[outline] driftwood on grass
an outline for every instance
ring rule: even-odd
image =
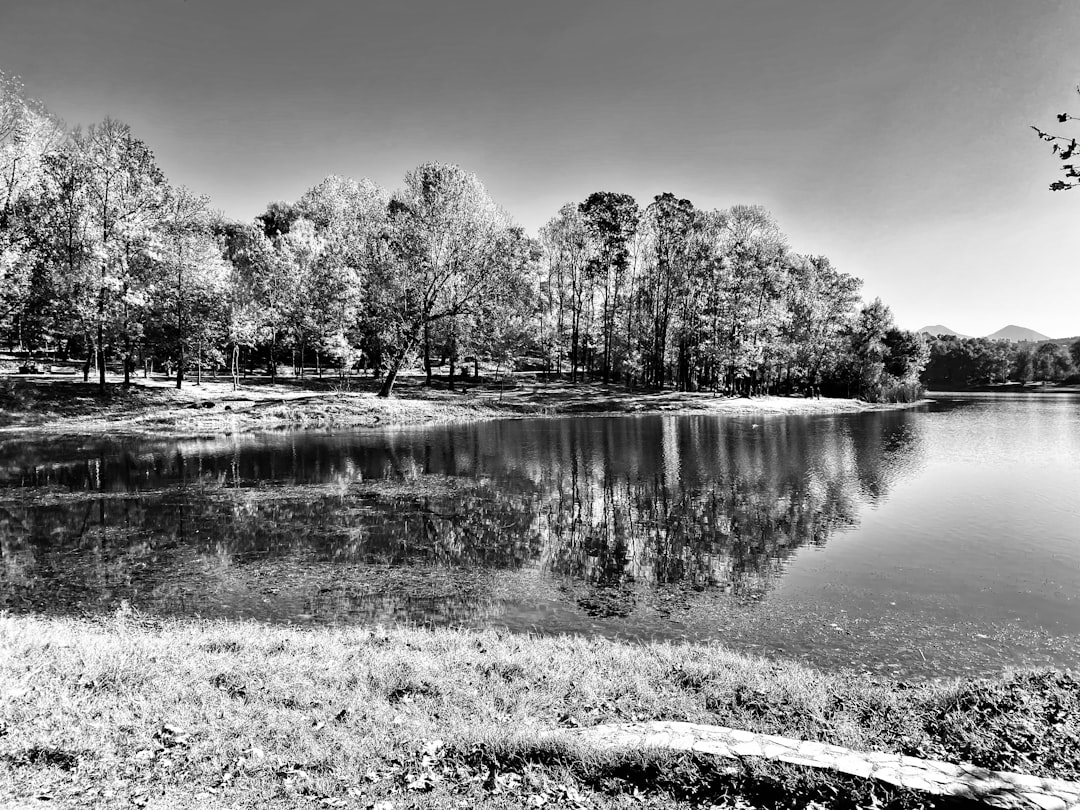
[[[1080,783],[1008,772],[994,771],[973,766],[885,753],[862,753],[844,747],[722,727],[680,722],[655,721],[604,725],[547,732],[549,736],[563,736],[585,740],[601,747],[613,749],[654,748],[685,751],[733,759],[752,757],[835,771],[863,778],[870,778],[908,789],[939,795],[967,799],[1010,810],[1077,810],[1080,806]]]

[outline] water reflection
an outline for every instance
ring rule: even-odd
[[[750,420],[700,416],[526,420],[339,435],[292,434],[178,442],[8,443],[0,471],[0,608],[41,611],[112,610],[122,599],[149,612],[257,617],[269,620],[483,622],[545,605],[587,619],[627,618],[645,612],[661,619],[685,615],[704,593],[753,604],[775,586],[792,554],[802,546],[821,546],[836,532],[856,525],[863,505],[884,499],[893,480],[919,462],[919,439],[907,412],[881,412],[852,417]]]

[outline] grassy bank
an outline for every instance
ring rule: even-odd
[[[911,806],[918,798],[838,776],[788,766],[751,764],[740,768],[690,756],[647,752],[619,755],[535,740],[540,729],[641,719],[687,720],[819,740],[858,749],[889,751],[1073,779],[1080,777],[1080,684],[1067,674],[1045,672],[947,684],[906,684],[735,655],[718,646],[638,645],[576,637],[528,637],[501,633],[405,629],[304,629],[224,622],[151,622],[120,615],[103,621],[0,617],[0,805],[96,807],[533,807],[804,806],[812,800],[831,807]]]
[[[791,397],[724,397],[707,393],[628,391],[618,386],[517,381],[511,386],[492,383],[451,391],[441,383],[429,388],[418,378],[404,378],[392,399],[375,397],[375,383],[368,378],[341,382],[335,379],[282,380],[252,379],[235,392],[230,382],[209,380],[177,390],[170,381],[160,378],[138,379],[128,388],[113,379],[103,396],[95,384],[63,377],[0,375],[0,432],[33,431],[73,435],[110,434],[191,436],[293,428],[341,428],[415,424],[529,415],[651,413],[787,414],[854,412],[891,406],[876,406],[851,399],[810,399]]]

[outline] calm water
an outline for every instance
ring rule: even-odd
[[[1013,666],[1080,665],[1080,396],[940,396],[938,403],[915,410],[809,417],[654,416],[515,420],[419,429],[244,436],[198,441],[7,440],[0,445],[0,610],[52,613],[110,613],[124,600],[145,613],[257,618],[273,622],[364,623],[402,621],[672,640],[718,640],[740,649],[913,677],[995,672]]]

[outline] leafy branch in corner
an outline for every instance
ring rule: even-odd
[[[1077,152],[1078,142],[1075,137],[1056,135],[1047,132],[1035,126],[1031,126],[1041,140],[1052,144],[1052,152],[1063,161],[1070,161]],[[1068,190],[1077,185],[1077,180],[1080,176],[1080,165],[1072,163],[1065,163],[1062,168],[1066,179],[1060,179],[1051,183],[1049,187],[1052,191]],[[1072,115],[1068,113],[1058,113],[1057,122],[1062,124],[1072,120],[1080,120],[1080,116]],[[1076,91],[1080,95],[1080,85]]]

